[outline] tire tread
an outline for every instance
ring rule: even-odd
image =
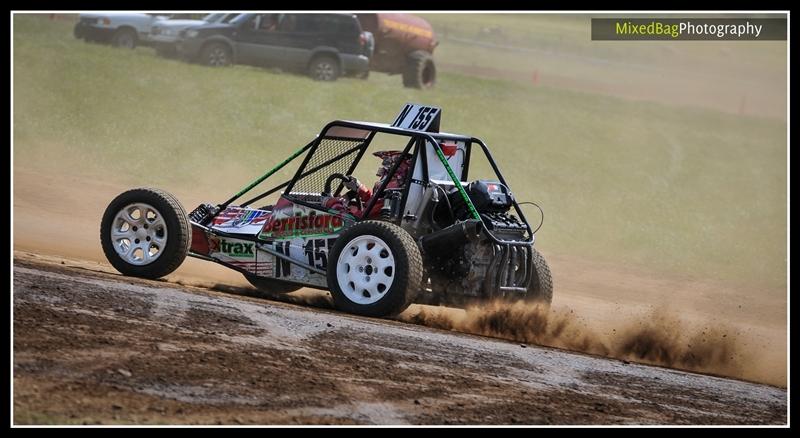
[[[359,235],[374,235],[378,237],[385,233],[397,239],[405,252],[406,272],[404,290],[400,294],[400,301],[377,306],[381,301],[361,308],[344,298],[346,302],[344,306],[337,302],[337,307],[346,307],[342,310],[367,316],[392,316],[400,313],[413,303],[421,288],[423,276],[423,263],[421,254],[417,244],[410,234],[400,227],[394,224],[382,221],[370,220],[355,224],[344,231],[337,239],[337,244],[332,252],[336,257],[330,257],[328,265],[328,283],[335,302],[339,301],[336,294],[341,294],[336,277],[336,260],[341,252],[343,246]],[[397,261],[399,254],[395,254],[396,265],[395,272],[398,272]],[[401,276],[396,276],[395,281],[399,280]],[[393,283],[392,288],[397,285]]]
[[[187,256],[191,243],[191,227],[185,210],[179,201],[171,194],[161,189],[144,187],[129,190],[117,196],[109,205],[104,214],[101,224],[100,234],[102,247],[107,258],[116,269],[125,275],[154,279],[162,277],[172,272],[180,266]],[[142,266],[133,266],[120,259],[113,247],[109,234],[111,222],[121,207],[127,204],[137,202],[151,202],[140,200],[149,197],[154,197],[167,205],[176,213],[178,230],[168,229],[169,239],[164,253],[153,263]],[[167,253],[168,248],[174,248],[174,254]],[[177,246],[170,246],[174,241],[177,237]],[[166,219],[165,212],[159,211]],[[165,256],[168,261],[164,264]]]

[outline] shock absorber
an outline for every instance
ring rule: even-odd
[[[380,214],[380,219],[388,221],[394,221],[399,211],[400,207],[401,192],[397,190],[386,190],[387,194],[384,201]]]

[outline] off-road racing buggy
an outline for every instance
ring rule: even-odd
[[[460,306],[487,299],[532,300],[550,303],[553,288],[549,267],[534,246],[534,233],[483,141],[474,137],[439,132],[441,109],[408,103],[392,124],[345,121],[329,122],[315,139],[221,204],[202,204],[188,214],[171,194],[156,189],[140,188],[122,193],[108,205],[101,223],[101,243],[107,259],[123,275],[157,279],[174,271],[188,255],[240,271],[252,285],[268,293],[286,293],[305,287],[329,290],[338,309],[367,316],[390,316],[402,312],[411,302]],[[358,165],[372,146],[373,154],[381,159],[376,182],[371,190],[357,180]],[[295,160],[300,163],[292,178],[239,203],[242,197]],[[470,164],[481,150],[496,178],[468,181]],[[400,149],[373,151],[388,141]],[[271,205],[260,205],[271,195],[278,199]]]

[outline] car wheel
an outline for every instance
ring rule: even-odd
[[[81,23],[77,23],[74,28],[73,30],[73,34],[76,39],[83,39],[84,37],[84,28]]]
[[[113,267],[124,275],[154,279],[162,277],[174,271],[184,261],[191,245],[191,230],[187,214],[179,202],[173,195],[157,189],[147,188],[137,188],[120,194],[106,208],[101,223],[101,244],[106,257]]]
[[[119,47],[129,49],[133,49],[137,46],[138,38],[136,33],[133,29],[127,28],[118,29],[113,35],[112,40],[112,46]]]
[[[323,81],[334,81],[340,76],[340,68],[338,60],[334,57],[329,55],[321,55],[313,58],[309,65],[309,74],[313,79]]]
[[[327,275],[328,285],[336,308],[351,313],[375,317],[393,316],[400,313],[410,305],[419,293],[423,274],[422,258],[418,247],[413,238],[403,229],[393,224],[379,221],[362,221],[348,228],[337,238],[328,259]]]
[[[414,51],[408,55],[406,65],[402,75],[403,79],[403,85],[406,87],[419,88],[421,89],[430,88],[435,84],[436,78],[436,68],[432,56],[428,52],[422,51]]]
[[[276,280],[271,278],[261,277],[251,274],[244,274],[244,275],[248,282],[258,290],[267,294],[283,294],[293,292],[300,289],[303,286]]]
[[[201,58],[204,63],[209,66],[226,66],[230,65],[232,60],[231,51],[227,45],[220,43],[211,43],[204,47],[202,51]]]
[[[550,270],[543,256],[534,248],[532,248],[532,258],[530,265],[532,269],[532,278],[525,296],[525,300],[531,302],[537,302],[549,305],[552,301],[553,293],[553,283]]]

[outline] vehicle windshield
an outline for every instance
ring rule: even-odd
[[[230,22],[235,18],[241,14],[235,14],[216,13],[212,13],[204,17],[203,20],[209,23],[218,23],[216,22],[226,23]]]
[[[253,14],[241,14],[230,21],[229,23],[236,25],[238,25],[244,22],[250,18]]]
[[[219,21],[225,14],[219,13],[214,13],[212,14],[208,14],[201,20],[211,23]]]

